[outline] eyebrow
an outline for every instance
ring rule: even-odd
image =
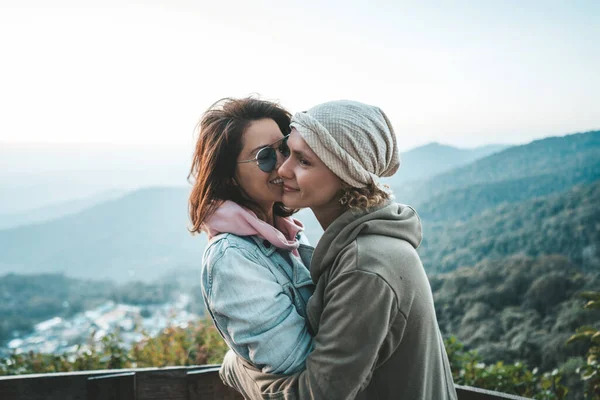
[[[300,150],[292,150],[290,149],[292,154],[296,155],[294,156],[299,156],[309,161],[313,160],[312,159],[312,157],[307,155],[307,154]]]

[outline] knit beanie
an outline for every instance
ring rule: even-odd
[[[330,170],[350,186],[360,188],[372,183],[377,185],[379,177],[389,177],[397,171],[400,165],[400,158],[393,128],[388,118],[380,108],[354,101],[340,100],[320,104],[306,111],[294,115],[291,122],[291,127],[296,129],[308,145]]]

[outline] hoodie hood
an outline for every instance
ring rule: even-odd
[[[422,227],[420,219],[417,213],[412,207],[396,203],[389,202],[384,205],[364,211],[358,211],[348,210],[334,221],[326,230],[315,249],[311,265],[311,277],[316,283],[321,273],[331,265],[340,252],[360,235],[379,235],[392,237],[404,240],[409,243],[416,249],[422,241]]]
[[[297,250],[299,246],[298,236],[299,232],[303,231],[304,227],[300,221],[290,217],[285,218],[277,216],[274,219],[275,227],[259,219],[254,212],[242,207],[233,201],[224,201],[204,223],[202,228],[207,234],[209,240],[221,233],[231,233],[240,236],[251,236],[255,235],[269,242],[276,247],[290,251],[295,255],[299,255]]]

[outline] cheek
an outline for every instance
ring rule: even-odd
[[[238,167],[236,171],[236,182],[237,180],[238,184],[242,185],[247,181],[249,177],[247,172],[245,168],[242,168]]]
[[[238,168],[237,175],[237,181],[240,186],[247,192],[251,191],[251,189],[263,183],[264,185],[264,180],[265,179],[261,180],[259,175],[250,170],[250,168]]]
[[[335,196],[341,187],[341,183],[337,177],[328,171],[304,171],[304,173],[296,176],[301,190],[308,196],[329,197]]]

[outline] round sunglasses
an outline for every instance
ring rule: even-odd
[[[254,159],[239,161],[237,163],[245,163],[256,162],[261,171],[268,173],[273,171],[277,164],[277,150],[286,158],[289,157],[290,153],[289,147],[287,146],[287,142],[289,135],[285,135],[282,139],[278,140],[270,145],[260,149],[257,153]]]

